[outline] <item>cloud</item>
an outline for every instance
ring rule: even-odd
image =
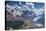
[[[9,11],[10,13],[12,9],[13,10],[15,7],[8,4],[6,4],[7,9],[5,9]]]
[[[12,11],[10,10],[14,10],[15,11],[11,14],[15,15],[19,15],[19,16],[24,13],[22,12],[21,12],[18,10],[22,8],[21,7],[17,5],[16,4],[12,6],[8,4],[6,4],[7,9],[6,10],[10,12]],[[17,8],[17,12],[15,9],[13,8]]]
[[[43,25],[41,24],[36,24],[38,23],[34,24],[39,27],[43,27]]]
[[[22,13],[23,15],[23,12],[16,11],[18,12],[15,14],[21,16]]]
[[[37,20],[41,18],[42,17],[38,15],[43,15],[44,13],[44,7],[43,7],[39,9],[35,9],[34,7],[33,11],[36,15],[38,17],[33,18],[33,22],[39,21]]]
[[[44,14],[44,9],[43,8],[37,9],[34,8],[32,11],[38,16]]]
[[[7,10],[11,12],[11,10],[14,10],[12,9],[17,8],[17,10],[22,12],[23,11],[27,11],[25,10],[32,11],[36,14],[36,16],[42,15],[44,10],[44,5],[42,8],[38,9],[35,8],[33,3],[27,2],[26,1],[26,5],[23,4],[22,6],[18,6],[17,4],[12,5],[12,6],[8,4],[6,4],[7,8]],[[30,9],[29,5],[32,6],[33,10],[31,10],[31,7]],[[21,5],[21,2],[20,3]]]
[[[35,18],[33,18],[33,22],[39,21],[37,20],[41,18],[40,16],[39,16]]]
[[[26,2],[26,5],[31,6],[33,8],[35,8],[33,3],[29,2]]]
[[[25,10],[31,11],[31,8],[30,7],[26,5],[22,5],[22,10],[27,11]]]

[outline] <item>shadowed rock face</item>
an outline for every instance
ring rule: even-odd
[[[37,28],[37,26],[35,26],[33,22],[32,23],[34,16],[35,15],[29,16],[28,17],[28,13],[25,13],[20,16],[16,15],[17,16],[13,16],[11,13],[7,12],[6,16],[7,26],[6,28],[8,29],[13,28],[11,29],[28,29],[33,28]],[[29,12],[29,14],[30,14],[30,13]],[[26,15],[26,16],[25,17],[25,15]],[[20,28],[20,27],[21,27],[22,28]]]
[[[21,28],[21,27],[24,23],[24,21],[7,21],[6,26],[7,24],[6,28],[10,28],[10,27],[14,29],[18,29]]]
[[[33,27],[32,20],[33,18],[32,17],[28,18],[27,16],[24,16],[24,17],[23,16],[16,16],[16,17],[13,17],[13,15],[6,15],[7,16],[6,21],[7,21],[7,29],[10,29],[10,27],[14,29],[27,29]],[[22,24],[21,26],[20,24]],[[16,27],[16,26],[18,26]],[[19,27],[17,28],[17,27]],[[20,28],[20,27],[22,27]],[[20,25],[20,26],[19,25]]]

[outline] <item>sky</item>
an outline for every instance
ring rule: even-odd
[[[34,4],[35,8],[42,8],[43,5],[44,7],[44,3],[40,3],[36,2],[38,3],[34,2],[30,2]],[[19,5],[21,4],[19,4],[20,2],[20,1],[7,1],[8,4],[13,5],[15,4]],[[26,4],[26,2],[21,2],[23,4]]]
[[[11,7],[10,11],[12,8],[18,7],[19,8],[24,10],[28,10],[31,11],[31,10],[35,13],[36,13],[37,16],[43,14],[43,12],[45,8],[45,7],[44,3],[34,2],[29,2],[17,1],[6,1],[6,5],[7,4],[11,6],[14,6],[12,7]],[[21,8],[21,7],[22,7],[23,8]]]

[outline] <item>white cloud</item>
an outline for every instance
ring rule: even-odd
[[[5,6],[7,6],[7,10],[10,11],[14,9],[15,8],[17,8],[19,12],[20,9],[20,11],[24,10],[24,11],[28,10],[29,11],[33,11],[37,16],[42,15],[44,10],[44,5],[43,7],[39,9],[35,9],[34,6],[34,5],[35,4],[26,2],[26,5],[22,5],[22,7],[17,5],[18,4],[15,4],[12,6],[8,4]],[[31,8],[27,5],[32,5],[33,10],[31,10]],[[21,2],[20,3],[21,5]],[[9,8],[9,9],[8,10],[8,8]]]
[[[16,4],[12,6],[16,7],[19,11],[23,11],[22,10],[21,6],[19,6]]]
[[[22,10],[27,11],[25,10],[31,11],[30,7],[26,5],[22,5]]]
[[[32,11],[38,16],[43,14],[44,13],[44,9],[43,8],[37,9],[34,8]]]
[[[16,15],[22,16],[20,15],[24,13],[21,12],[17,11]]]
[[[9,11],[10,13],[12,9],[13,10],[15,7],[8,4],[6,4],[7,9],[5,9]]]
[[[35,18],[34,17],[33,22],[39,21],[37,20],[41,18],[40,16],[39,16]]]
[[[26,2],[26,6],[27,4],[29,6],[30,4],[32,8],[34,8],[34,4],[30,2]]]
[[[21,16],[19,15],[24,14],[18,10],[22,8],[21,7],[17,5],[16,4],[12,6],[7,4],[6,6],[8,11],[11,12],[11,10],[13,10],[14,9],[14,12],[12,13],[14,17],[15,16],[18,15]],[[16,10],[13,8],[17,8],[17,12]]]
[[[43,27],[43,25],[41,24],[36,24],[38,23],[34,24],[39,27]]]

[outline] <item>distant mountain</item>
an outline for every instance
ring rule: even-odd
[[[31,24],[32,22],[33,24],[34,25],[39,27],[43,27],[40,25],[44,25],[45,21],[44,22],[44,18],[45,20],[44,15],[41,14],[45,14],[43,12],[43,8],[39,9],[35,9],[32,5],[32,7],[33,8],[29,8],[31,7],[31,5],[26,4],[25,6],[24,4],[20,6],[16,4],[12,6],[8,4],[6,6],[6,10],[7,20],[10,21],[17,21],[15,20],[20,21],[25,21]],[[40,16],[39,17],[39,15],[40,15]],[[29,6],[30,6],[30,7],[29,7]]]

